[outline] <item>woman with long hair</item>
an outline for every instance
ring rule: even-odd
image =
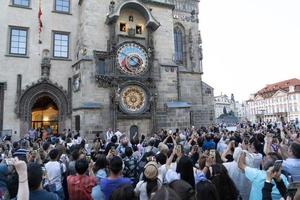
[[[176,168],[176,172],[180,174],[180,178],[185,181],[189,183],[194,189],[195,187],[195,180],[194,176],[193,165],[192,160],[187,156],[185,155],[180,158]]]
[[[210,179],[217,189],[217,192],[220,198],[220,200],[237,200],[239,197],[239,193],[234,183],[230,177],[229,176],[226,168],[221,164],[213,164],[211,167],[211,175]]]
[[[196,184],[196,200],[219,200],[219,196],[215,185],[211,182],[211,181],[204,179],[202,180]]]

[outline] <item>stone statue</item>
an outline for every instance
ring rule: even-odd
[[[44,79],[49,79],[51,66],[51,62],[49,54],[50,54],[50,53],[48,49],[44,49],[42,55],[41,70],[41,77]]]
[[[111,1],[109,7],[109,12],[112,13],[114,12],[115,4],[115,2],[113,1]]]

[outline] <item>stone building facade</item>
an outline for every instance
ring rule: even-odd
[[[79,130],[83,135],[103,132],[110,127],[131,134],[136,132],[150,134],[162,128],[184,128],[192,125],[197,126],[208,125],[214,121],[213,89],[202,81],[202,43],[199,30],[198,15],[198,0],[76,0],[51,0],[47,1],[23,0],[4,0],[0,10],[0,33],[3,37],[0,41],[0,97],[0,130],[9,130],[16,133],[13,137],[22,137],[29,128],[50,127],[55,131],[59,132],[66,128]]]
[[[246,101],[247,115],[249,120],[253,122],[258,122],[262,121],[269,122],[295,122],[299,123],[300,117],[300,80],[296,78],[286,80],[279,82],[267,85],[263,88],[254,94],[250,96],[249,100]]]

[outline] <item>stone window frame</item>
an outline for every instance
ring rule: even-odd
[[[65,60],[69,60],[70,58],[70,37],[71,33],[69,32],[59,31],[53,30],[52,33],[52,52],[51,50],[52,58],[54,59]],[[55,36],[56,34],[65,35],[69,36],[68,37],[67,53],[67,57],[59,56],[55,56]]]
[[[71,0],[54,0],[53,11],[53,12],[63,14],[70,14],[71,12]],[[68,11],[60,10],[57,9],[57,1],[61,1],[63,4],[64,1],[68,1],[69,5],[68,6]],[[63,5],[62,8],[64,7]]]
[[[8,48],[7,50],[8,56],[24,57],[28,57],[28,51],[29,35],[29,29],[28,27],[14,26],[9,25],[9,31],[8,29],[9,35]],[[12,30],[19,30],[26,31],[26,41],[25,50],[25,54],[16,53],[12,53],[11,51],[12,37]]]
[[[22,4],[23,1],[27,1],[28,3],[28,5],[17,4],[16,1],[17,0],[11,0],[11,4],[10,5],[14,7],[25,8],[30,8],[31,4],[31,0],[18,0],[21,1]]]
[[[186,58],[187,58],[186,45],[186,32],[184,26],[180,23],[176,22],[174,25],[173,31],[174,37],[174,62],[179,65],[182,66],[183,66],[187,67],[187,63]],[[175,54],[176,54],[175,51],[175,45],[176,47],[175,40],[175,32],[176,30],[180,30],[182,34],[182,60],[178,61],[177,61],[175,57],[176,57]]]

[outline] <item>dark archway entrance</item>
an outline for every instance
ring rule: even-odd
[[[139,137],[138,126],[134,125],[133,124],[130,128],[130,140],[134,137],[137,132],[137,137]]]
[[[58,108],[56,104],[51,98],[47,96],[44,96],[37,99],[32,108],[31,117],[31,128],[35,129],[40,128],[51,129],[51,132],[55,134],[58,133],[58,122],[59,122],[58,118],[59,112]]]
[[[57,128],[58,132],[62,132],[65,127],[65,122],[67,118],[71,115],[71,94],[64,90],[59,86],[57,84],[53,84],[50,80],[44,80],[37,81],[39,82],[35,84],[33,84],[22,91],[18,99],[16,106],[16,112],[20,119],[20,135],[21,137],[33,126],[32,121],[32,113],[36,108],[40,108],[47,109],[47,105],[43,104],[49,104],[49,109],[57,110],[57,119],[53,121],[57,121]],[[33,125],[41,125],[37,123]]]

